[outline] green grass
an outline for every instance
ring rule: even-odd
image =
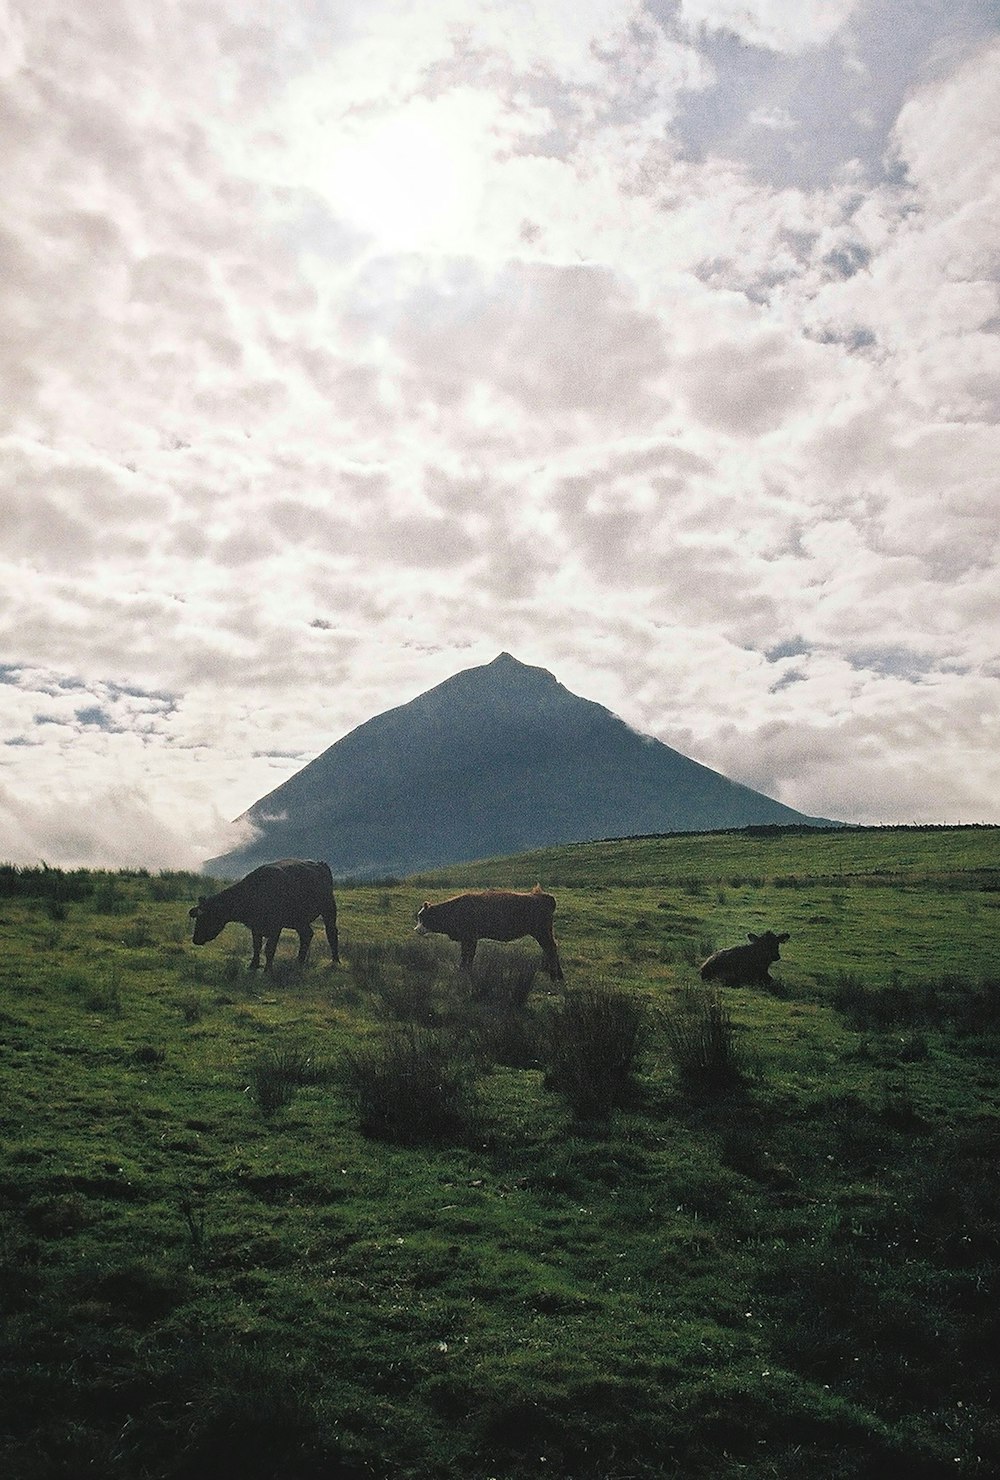
[[[399,883],[339,888],[344,966],[294,969],[295,935],[285,937],[271,978],[246,972],[250,941],[237,925],[200,951],[189,945],[186,911],[206,883],[191,876],[0,869],[0,1470],[14,1479],[257,1477],[615,1480],[987,1475],[1000,1469],[996,1350],[1000,1246],[999,833],[983,829],[898,829],[650,839],[572,847]],[[457,946],[411,934],[421,900],[488,883],[529,888],[537,880],[555,892],[565,991],[533,972],[533,943],[484,950],[472,987],[456,976]],[[767,927],[791,932],[771,989],[706,992],[696,966],[709,951]],[[573,1022],[575,1061],[613,1069],[606,996],[641,1008],[641,1035],[622,1020],[622,1069],[606,1102],[579,1102],[551,1032],[574,1001],[602,1008]]]

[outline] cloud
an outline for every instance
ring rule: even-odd
[[[782,335],[769,332],[754,334],[736,345],[731,339],[691,355],[686,364],[687,404],[698,419],[739,435],[760,434],[775,429],[801,406],[808,389],[808,355]]]
[[[777,51],[793,53],[825,45],[860,7],[860,0],[681,0],[680,15],[683,24],[695,31],[702,29],[739,35],[745,41]]]
[[[980,821],[982,804],[978,779],[972,782],[967,767],[969,754],[979,755],[981,731],[998,720],[995,685],[979,680],[967,683],[953,675],[878,677],[870,667],[858,670],[852,678],[838,673],[833,665],[821,682],[844,684],[846,703],[836,718],[808,719],[801,706],[808,703],[809,683],[787,691],[794,704],[786,719],[716,730],[709,745],[713,761],[728,773],[797,807],[803,794],[809,795],[823,815],[838,816],[838,800],[849,787],[855,809],[851,819],[871,824],[893,821],[925,823],[938,821],[943,807],[954,821]],[[1000,765],[991,757],[987,767],[993,782],[1000,781]],[[738,760],[740,748],[752,763]]]
[[[200,870],[207,855],[238,846],[246,837],[218,816],[192,832],[187,820],[178,826],[167,809],[154,806],[138,786],[112,786],[88,792],[30,798],[14,794],[0,784],[0,829],[4,837],[4,861],[64,868],[107,867]]]
[[[189,0],[182,25],[129,0],[86,9],[45,0],[19,16],[0,64],[4,337],[0,349],[0,651],[5,667],[0,770],[16,845],[38,855],[63,825],[89,857],[126,844],[104,816],[113,787],[166,857],[240,812],[357,723],[506,648],[636,725],[813,813],[910,818],[918,793],[941,815],[1000,819],[988,728],[996,682],[998,283],[995,23],[979,0],[919,7],[710,3],[512,6],[463,3],[323,7]]]
[[[818,291],[812,311],[832,321],[850,319],[870,329],[874,343],[894,358],[900,390],[922,413],[940,422],[995,422],[998,404],[997,270],[996,225],[1000,185],[991,147],[998,126],[996,84],[1000,63],[1000,46],[985,46],[948,76],[914,93],[901,112],[892,138],[903,182],[876,192],[856,216],[868,262],[864,271],[841,283],[831,282]]]
[[[471,387],[483,388],[504,405],[514,404],[519,414],[542,422],[580,414],[626,426],[657,419],[659,408],[655,382],[666,365],[661,329],[654,315],[639,313],[611,272],[590,266],[560,267],[523,264],[486,281],[464,273],[457,282],[423,284],[405,306],[392,342],[406,356],[411,376],[447,404],[465,396]]]

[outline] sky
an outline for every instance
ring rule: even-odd
[[[993,0],[243,0],[0,0],[0,858],[24,865],[189,868],[238,841],[231,820],[358,724],[505,650],[698,761],[809,814],[862,823],[1000,822],[1000,2]]]

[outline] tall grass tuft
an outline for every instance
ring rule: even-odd
[[[127,949],[138,949],[153,946],[156,942],[156,937],[152,924],[148,918],[142,915],[137,915],[134,919],[128,922],[123,928],[121,936],[121,942]]]
[[[231,1353],[223,1371],[208,1349],[190,1362],[189,1386],[193,1401],[188,1402],[189,1423],[168,1469],[174,1480],[203,1480],[204,1476],[237,1477],[241,1480],[273,1480],[276,1476],[299,1477],[344,1474],[337,1455],[328,1451],[321,1462],[317,1457],[319,1430],[316,1412],[308,1396],[309,1384],[303,1373],[277,1352],[249,1348]]]
[[[314,1058],[305,1048],[291,1045],[266,1048],[250,1064],[248,1088],[264,1114],[270,1114],[291,1102],[298,1088],[323,1082],[330,1077],[329,1066]]]
[[[389,973],[379,976],[372,984],[371,990],[379,1003],[382,1015],[398,1022],[410,1022],[428,1026],[433,1022],[435,1015],[434,990],[434,976],[424,971],[404,970],[401,974]]]
[[[605,1119],[612,1110],[627,1103],[634,1088],[634,1072],[645,1032],[645,1014],[640,1000],[618,988],[601,986],[568,991],[562,1003],[549,1009],[543,1033],[546,1086],[562,1094],[578,1119]]]
[[[665,1018],[664,1028],[666,1043],[682,1088],[695,1098],[711,1098],[730,1092],[739,1086],[743,1078],[743,1067],[732,1022],[717,990],[691,988],[681,994]]]
[[[384,943],[376,941],[351,942],[345,951],[355,985],[362,991],[380,991],[386,980],[387,969],[392,955],[392,948]]]
[[[449,968],[453,947],[439,938],[411,935],[394,944],[391,950],[392,958],[405,970],[421,973],[434,977]]]
[[[443,1140],[460,1132],[472,1123],[473,1103],[470,1065],[459,1057],[450,1039],[438,1032],[409,1027],[394,1028],[383,1040],[346,1053],[341,1063],[341,1077],[344,1091],[356,1110],[362,1129],[369,1135],[404,1145]]]
[[[203,1201],[190,1188],[180,1187],[178,1191],[178,1205],[187,1230],[191,1253],[200,1256],[206,1249],[206,1210]]]
[[[538,972],[538,958],[526,951],[488,950],[478,953],[470,982],[463,975],[451,980],[446,991],[443,1006],[443,1022],[479,1065],[503,1064],[517,1069],[537,1066],[539,1055],[537,1024],[527,1005]]]
[[[83,996],[83,1004],[88,1012],[113,1016],[121,1016],[122,1006],[119,974],[114,970],[110,970],[98,981],[94,981],[85,986]]]
[[[536,955],[520,950],[480,950],[472,968],[472,994],[480,1001],[508,1011],[519,1011],[525,1009],[538,973],[539,963]]]

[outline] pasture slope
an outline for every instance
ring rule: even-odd
[[[338,888],[343,966],[331,971],[319,951],[301,974],[287,934],[271,978],[246,972],[250,939],[237,925],[201,950],[189,944],[187,912],[206,882],[186,876],[0,869],[0,1471],[11,1480],[193,1480],[209,1476],[259,1480],[556,1480],[868,1480],[872,1477],[992,1476],[1000,1472],[997,1371],[1000,1252],[1000,831],[913,829],[683,836],[575,846],[411,880]],[[456,946],[411,934],[420,902],[483,885],[529,888],[537,881],[557,895],[556,930],[567,982],[549,984],[534,945],[482,948],[473,985],[455,977]],[[712,991],[698,980],[697,965],[710,951],[766,929],[790,932],[770,988]]]

